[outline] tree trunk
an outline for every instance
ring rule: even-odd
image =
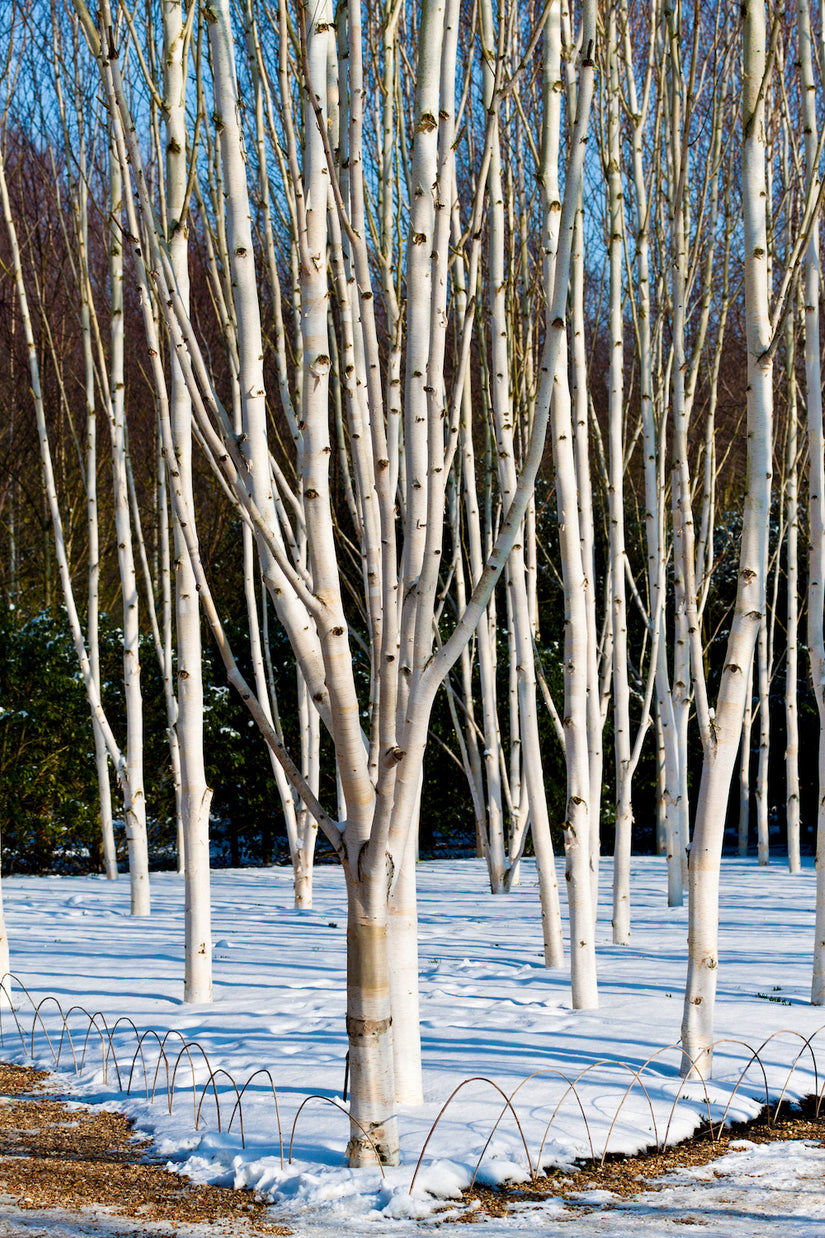
[[[770,743],[770,711],[768,633],[767,617],[764,612],[760,623],[757,648],[759,678],[760,740],[756,791],[758,862],[761,867],[770,863],[769,831],[769,795],[768,778]]]
[[[753,719],[753,660],[751,660],[747,673],[747,685],[743,723],[739,757],[739,804],[738,827],[738,853],[742,858],[748,855],[750,823],[750,800],[751,796],[750,779],[752,729]]]
[[[795,368],[796,360],[796,315],[790,314],[786,322],[786,366],[788,374],[788,433],[786,455],[786,521],[787,525],[786,548],[786,565],[787,569],[785,710],[786,728],[785,768],[786,776],[786,828],[789,872],[796,874],[801,871],[800,846],[800,795],[799,772],[798,693],[799,589],[798,541],[799,527],[798,500],[798,416]]]
[[[212,1001],[212,952],[209,835],[209,814],[212,792],[206,783],[203,743],[203,693],[200,612],[195,577],[178,519],[172,510],[175,554],[175,607],[177,642],[177,731],[181,772],[181,808],[184,842],[185,916],[185,967],[184,1002],[201,1003]],[[178,293],[187,313],[189,306],[186,98],[187,66],[184,50],[184,26],[181,0],[163,0],[164,76],[164,113],[166,125],[166,194],[169,255]],[[167,461],[187,509],[194,510],[191,455],[192,437],[191,400],[177,356],[171,355],[170,417],[175,451],[175,462]]]
[[[147,917],[150,913],[149,873],[145,796],[143,774],[143,711],[140,678],[140,660],[137,581],[134,561],[126,468],[125,382],[124,377],[125,342],[123,313],[122,180],[115,139],[112,135],[110,165],[110,200],[111,214],[109,230],[111,297],[111,355],[109,381],[110,420],[115,522],[122,596],[124,689],[127,735],[125,753],[124,813],[130,876],[131,914]]]
[[[809,480],[809,531],[808,616],[807,637],[811,674],[818,709],[820,733],[819,740],[816,852],[817,894],[811,1003],[825,1006],[825,627],[823,619],[825,608],[825,437],[823,431],[822,381],[820,347],[820,308],[821,284],[818,223],[814,222],[804,260],[805,360],[807,409]],[[806,183],[809,193],[819,187],[817,123],[809,0],[798,0],[799,38],[805,142]]]
[[[418,924],[416,890],[416,859],[418,832],[417,828],[411,830],[398,875],[389,898],[388,940],[395,1097],[399,1105],[421,1105],[424,1099],[422,1073],[419,1004]]]
[[[390,1165],[399,1163],[399,1150],[392,1048],[390,978],[387,946],[388,940],[386,879],[379,873],[359,881],[352,873],[348,882],[347,967],[347,1030],[349,1049],[351,1135],[348,1150],[350,1165],[362,1167],[379,1162]]]
[[[613,944],[626,946],[630,941],[630,870],[632,813],[631,809],[630,730],[624,514],[624,339],[622,273],[623,267],[624,218],[621,165],[621,137],[619,125],[619,92],[618,51],[615,7],[611,6],[608,17],[607,50],[608,131],[607,178],[609,225],[609,330],[610,336],[608,436],[609,485],[608,490],[609,548],[612,588],[610,597],[613,633],[613,695],[615,794],[615,829],[613,883]]]
[[[748,0],[743,7],[744,31],[743,138],[742,157],[745,293],[748,358],[748,456],[746,494],[735,611],[729,637],[716,711],[705,745],[702,778],[690,857],[689,954],[682,1029],[683,1072],[709,1077],[712,1065],[713,1011],[718,971],[718,898],[720,863],[729,788],[740,740],[747,693],[747,674],[766,600],[768,525],[771,489],[772,403],[772,364],[767,269],[764,97],[761,87],[766,65],[766,20],[763,0]]]

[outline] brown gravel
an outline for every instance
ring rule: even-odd
[[[102,1209],[139,1222],[173,1226],[155,1234],[155,1238],[176,1238],[177,1226],[208,1225],[218,1234],[240,1238],[293,1234],[292,1230],[267,1220],[268,1208],[246,1191],[190,1184],[152,1160],[151,1143],[136,1138],[128,1121],[119,1113],[70,1106],[45,1090],[55,1080],[47,1073],[0,1063],[0,1192],[22,1209],[51,1209],[98,1213]],[[666,1175],[674,1170],[704,1165],[727,1152],[732,1140],[746,1138],[755,1143],[800,1139],[821,1141],[825,1135],[825,1113],[817,1117],[813,1103],[793,1113],[786,1111],[773,1123],[766,1116],[728,1129],[720,1138],[712,1140],[707,1131],[662,1152],[650,1152],[631,1157],[609,1156],[604,1165],[590,1161],[573,1170],[556,1170],[529,1183],[493,1188],[475,1185],[463,1194],[467,1213],[454,1219],[470,1222],[507,1213],[511,1205],[560,1198],[579,1212],[592,1210],[583,1194],[597,1188],[625,1198],[667,1187]]]
[[[136,1139],[127,1120],[119,1113],[72,1107],[44,1091],[51,1076],[28,1068],[0,1064],[0,1192],[22,1209],[107,1210],[148,1223],[220,1225],[216,1232],[239,1238],[292,1234],[292,1230],[267,1221],[268,1208],[248,1192],[208,1186],[197,1186],[153,1163],[150,1143]],[[168,1238],[173,1238],[174,1228],[167,1231]]]
[[[707,1131],[662,1152],[649,1152],[634,1156],[609,1156],[603,1166],[596,1162],[586,1162],[574,1170],[556,1170],[529,1183],[492,1188],[476,1185],[464,1193],[465,1202],[474,1210],[457,1219],[471,1222],[486,1215],[505,1216],[510,1205],[541,1201],[552,1197],[564,1199],[568,1206],[582,1212],[592,1210],[581,1197],[582,1193],[594,1190],[604,1190],[625,1198],[650,1191],[663,1190],[669,1185],[664,1175],[676,1170],[704,1165],[726,1154],[732,1141],[745,1138],[757,1144],[782,1140],[803,1140],[822,1141],[825,1136],[825,1109],[816,1117],[814,1103],[806,1103],[796,1112],[783,1111],[773,1123],[764,1115],[751,1122],[727,1128],[721,1137],[712,1140]]]

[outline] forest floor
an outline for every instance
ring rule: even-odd
[[[276,1212],[248,1190],[192,1184],[166,1169],[149,1141],[136,1134],[121,1113],[67,1102],[59,1096],[59,1079],[47,1072],[0,1062],[0,1234],[32,1238],[41,1223],[53,1235],[76,1219],[75,1233],[120,1238],[142,1233],[157,1238],[198,1238],[202,1234],[232,1238],[262,1238],[301,1233],[274,1220]],[[453,1219],[482,1225],[552,1200],[562,1203],[572,1219],[611,1211],[621,1201],[626,1217],[635,1199],[668,1189],[673,1171],[709,1166],[733,1149],[782,1141],[820,1141],[825,1135],[825,1117],[813,1103],[796,1110],[758,1118],[710,1137],[708,1130],[665,1151],[613,1157],[538,1177],[528,1185],[475,1186],[463,1192],[463,1213]],[[688,1225],[708,1225],[697,1208],[680,1223]],[[3,1225],[10,1208],[19,1215],[18,1231]],[[25,1226],[21,1214],[29,1214]]]
[[[269,1209],[250,1192],[205,1185],[195,1185],[165,1169],[163,1162],[153,1152],[151,1142],[133,1134],[132,1124],[118,1112],[67,1103],[53,1091],[57,1080],[48,1073],[25,1067],[0,1063],[0,1219],[7,1201],[17,1209],[41,1214],[54,1210],[73,1213],[98,1227],[113,1222],[113,1214],[140,1225],[140,1232],[151,1233],[157,1238],[175,1238],[180,1233],[193,1234],[193,1227],[209,1226],[209,1232],[244,1238],[293,1234],[293,1230],[270,1222]]]

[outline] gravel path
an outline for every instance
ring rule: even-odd
[[[292,1234],[293,1230],[273,1222],[268,1207],[246,1192],[192,1184],[165,1169],[152,1155],[151,1145],[136,1138],[122,1114],[69,1103],[53,1094],[54,1077],[25,1067],[0,1065],[0,1234],[45,1235],[56,1238],[63,1233],[111,1235],[154,1234],[161,1238],[196,1238],[205,1233],[247,1238]],[[60,1219],[67,1214],[77,1214],[77,1222]]]
[[[535,1236],[660,1238],[696,1227],[719,1238],[739,1238],[743,1226],[763,1236],[778,1233],[794,1238],[825,1234],[825,1149],[821,1145],[825,1122],[811,1110],[784,1118],[777,1125],[764,1120],[729,1132],[714,1142],[704,1136],[654,1155],[612,1158],[605,1164],[558,1172],[529,1185],[499,1189],[473,1188],[458,1207],[448,1204],[444,1212],[423,1222],[370,1220],[369,1238],[437,1232],[440,1236],[469,1234],[466,1222],[477,1222],[480,1238],[500,1238],[528,1230]],[[165,1169],[152,1154],[151,1145],[135,1136],[123,1115],[67,1101],[55,1093],[56,1078],[28,1068],[0,1064],[0,1238],[265,1238],[277,1235],[321,1238],[343,1229],[320,1226],[318,1217],[280,1216],[247,1192],[192,1184]]]

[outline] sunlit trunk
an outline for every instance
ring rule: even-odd
[[[109,415],[111,436],[114,509],[122,599],[124,693],[126,710],[126,730],[124,804],[125,829],[129,858],[131,909],[133,915],[146,916],[150,914],[149,876],[145,794],[143,775],[143,706],[140,678],[140,643],[137,578],[134,561],[126,470],[125,377],[124,373],[125,345],[123,313],[122,182],[119,163],[112,136],[110,162],[110,202],[109,247],[111,311],[111,351],[109,381]]]
[[[212,1000],[212,957],[209,834],[209,816],[212,793],[206,782],[203,742],[203,685],[199,603],[195,576],[177,518],[173,512],[175,563],[175,608],[177,643],[177,731],[181,776],[181,812],[184,843],[185,913],[185,964],[184,1001],[196,1004]],[[164,86],[166,137],[166,198],[169,256],[178,292],[186,312],[189,307],[186,86],[187,73],[181,0],[163,0]],[[170,360],[170,414],[175,453],[174,467],[183,501],[194,511],[192,476],[192,402],[179,364],[174,354]]]
[[[747,418],[748,448],[746,491],[736,601],[713,724],[705,742],[703,769],[690,859],[689,952],[682,1030],[683,1072],[709,1076],[712,1064],[714,1004],[718,972],[718,899],[721,852],[730,784],[740,743],[747,688],[747,674],[766,601],[767,551],[772,468],[773,374],[767,269],[764,97],[761,87],[766,65],[766,20],[763,0],[749,0],[743,7],[743,104],[742,193],[748,380]]]

